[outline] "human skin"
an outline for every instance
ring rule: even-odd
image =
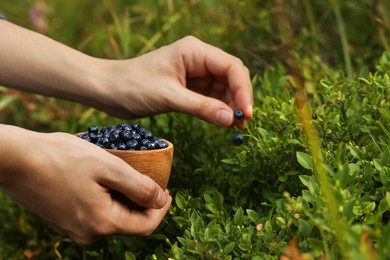
[[[125,60],[111,60],[92,57],[39,34],[2,20],[0,24],[0,85],[12,88],[83,103],[124,119],[131,119],[173,111],[183,112],[195,116],[208,122],[227,127],[234,125],[243,127],[242,123],[233,119],[233,109],[242,108],[246,119],[251,118],[253,104],[252,89],[248,70],[239,59],[194,37],[189,36],[141,56]],[[70,134],[62,133],[39,133],[14,126],[0,125],[0,162],[0,188],[12,198],[50,223],[59,231],[81,245],[91,244],[100,237],[118,234],[125,235],[150,235],[159,224],[170,206],[172,199],[168,191],[164,191],[152,180],[136,171],[121,160],[99,148]],[[141,211],[127,208],[111,197],[109,190],[117,190],[146,209]]]

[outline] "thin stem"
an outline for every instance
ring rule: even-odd
[[[347,36],[343,19],[341,13],[338,0],[330,0],[336,19],[337,24],[339,31],[339,35],[340,33],[342,47],[345,66],[346,71],[349,77],[353,76],[353,72],[350,53],[349,54],[349,49]]]
[[[298,110],[298,115],[307,139],[308,145],[312,156],[314,169],[313,172],[319,182],[320,190],[320,194],[324,201],[327,209],[325,215],[333,229],[336,241],[341,254],[345,259],[347,255],[347,244],[346,239],[347,225],[340,217],[340,213],[339,209],[342,205],[338,201],[334,192],[331,188],[331,178],[323,166],[323,157],[321,149],[321,141],[318,135],[317,130],[311,120],[311,110],[305,86],[305,78],[301,69],[298,63],[298,54],[296,53],[292,30],[289,22],[286,17],[283,0],[279,0],[274,12],[277,19],[282,42],[285,48],[286,54],[286,59],[291,72],[292,82],[292,86]]]

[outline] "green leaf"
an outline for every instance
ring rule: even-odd
[[[308,188],[310,192],[314,195],[319,195],[320,188],[318,184],[314,179],[315,178],[310,178],[308,181]]]
[[[311,177],[312,176],[304,175],[299,175],[299,178],[303,185],[307,187],[308,187],[309,180]]]
[[[349,147],[349,149],[353,157],[357,158],[358,160],[362,160],[362,154],[360,150],[358,148],[354,147],[350,146],[352,147]]]
[[[390,148],[388,147],[382,152],[380,160],[381,165],[385,166],[390,164],[389,158],[390,156]]]
[[[312,226],[307,223],[308,222],[302,219],[299,219],[299,229],[302,235],[306,237],[310,237],[309,236],[312,230]]]
[[[223,211],[224,207],[223,209],[223,197],[221,193],[217,192],[216,191],[213,195],[212,200],[213,198],[213,202],[216,207],[219,211]]]
[[[238,246],[240,249],[241,250],[245,252],[248,251],[248,244],[244,243],[240,243]]]
[[[204,196],[206,203],[206,208],[213,213],[216,213],[221,214],[223,211],[224,210],[223,205],[223,197],[220,193],[215,191],[215,193],[214,191],[211,197],[209,194],[204,194]]]
[[[349,219],[353,214],[353,209],[355,204],[355,200],[351,200],[353,201],[350,201],[346,203],[345,204],[343,208],[343,216]]]
[[[269,138],[269,134],[268,131],[263,128],[259,127],[258,126],[257,130],[263,139],[265,139],[265,140]]]
[[[383,229],[382,241],[381,245],[385,247],[388,248],[390,247],[390,223],[389,221]]]
[[[178,241],[184,246],[187,247],[191,242],[188,240],[182,237],[177,237]]]
[[[16,96],[8,95],[10,96],[5,96],[0,99],[0,111],[7,107],[18,98]]]
[[[297,151],[299,152],[296,152],[296,156],[299,164],[304,167],[304,168],[309,170],[313,170],[313,164],[312,157],[308,154],[301,152]]]
[[[185,200],[184,196],[179,193],[177,193],[175,197],[175,202],[179,209],[184,210],[186,208],[187,204],[187,202]]]
[[[222,159],[221,162],[228,164],[234,165],[237,164],[237,161],[233,159]]]
[[[136,256],[135,255],[128,251],[126,251],[125,254],[125,260],[136,260]]]
[[[390,192],[386,192],[386,194],[385,198],[382,199],[379,204],[378,209],[378,213],[381,215],[390,209]]]
[[[282,217],[278,216],[277,218],[276,216],[276,223],[283,228],[286,227],[286,220]]]
[[[242,225],[244,213],[243,215],[243,209],[240,207],[236,212],[234,216],[234,224],[237,225]]]
[[[363,206],[363,210],[365,214],[366,212],[366,214],[371,212],[375,209],[376,205],[376,203],[374,202],[365,202]]]
[[[258,224],[259,216],[257,212],[253,210],[249,209],[246,210],[248,216],[251,221],[257,224]]]
[[[383,170],[381,163],[378,159],[375,159],[373,160],[375,168],[380,172],[384,171]]]
[[[225,254],[229,254],[234,248],[235,246],[235,242],[231,242],[229,243],[224,247],[223,251]]]

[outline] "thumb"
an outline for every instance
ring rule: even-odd
[[[129,205],[133,203],[146,208],[161,208],[165,206],[167,202],[167,195],[159,185],[149,177],[138,172],[130,166],[123,162],[120,158],[115,157],[111,160],[116,160],[117,162],[111,169],[110,174],[103,174],[99,176],[98,183],[104,187],[110,189],[113,197],[117,200]]]
[[[210,97],[205,96],[182,87],[182,91],[177,92],[177,96],[175,98],[176,110],[182,112],[195,116],[201,119],[214,124],[222,126],[231,126],[234,121],[233,112],[232,108],[225,103],[217,99]]]

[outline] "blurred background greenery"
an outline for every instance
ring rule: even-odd
[[[341,69],[351,78],[365,65],[370,71],[375,69],[375,65],[383,52],[389,51],[390,27],[390,2],[386,0],[327,0],[323,1],[305,0],[278,1],[260,0],[228,0],[224,1],[210,0],[86,0],[82,1],[28,0],[0,1],[0,9],[7,17],[9,21],[46,35],[69,46],[91,55],[111,59],[124,59],[134,57],[168,44],[187,35],[193,35],[242,59],[250,70],[252,77],[262,76],[265,71],[286,62],[286,54],[282,45],[276,14],[281,4],[284,8],[293,33],[298,61],[307,82],[314,91],[320,79]],[[224,186],[222,177],[219,181],[208,170],[215,171],[211,164],[220,161],[230,146],[226,141],[226,135],[231,134],[231,130],[220,129],[183,115],[173,114],[141,119],[145,126],[178,144],[170,186],[173,191],[184,189],[195,197],[202,193],[198,189],[205,181]],[[0,88],[0,122],[45,132],[56,131],[77,132],[92,124],[101,126],[113,124],[121,120],[98,111],[75,103],[8,89]],[[51,258],[55,256],[56,246],[68,243],[52,231],[38,219],[0,194],[1,208],[0,259]],[[88,257],[102,259],[107,257],[107,248],[115,248],[119,252],[129,246],[125,241],[109,240],[96,245],[88,253]],[[63,246],[61,253],[70,259],[87,258],[86,251],[74,246]],[[256,90],[260,85],[255,84],[256,105],[260,104],[263,93]],[[213,153],[204,153],[204,147],[196,148],[200,143],[214,149]],[[272,86],[268,93],[279,93],[281,88],[272,91]],[[178,231],[177,227],[170,231],[171,235]],[[136,248],[147,250],[145,245]],[[228,201],[230,195],[224,194]]]

